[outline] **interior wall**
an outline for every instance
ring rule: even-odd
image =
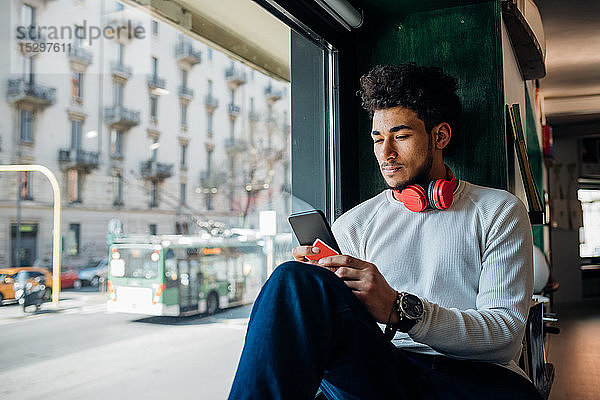
[[[453,138],[456,142],[455,155],[446,155],[445,160],[459,178],[477,184],[507,189],[506,166],[506,144],[504,132],[504,102],[503,89],[500,2],[490,1],[481,3],[421,12],[412,13],[391,22],[378,21],[370,26],[358,42],[357,53],[361,55],[358,73],[362,74],[375,64],[414,62],[421,65],[438,66],[459,80],[459,95],[463,104],[463,117],[460,130]],[[386,188],[372,152],[372,145],[369,135],[371,123],[366,113],[362,112],[359,124],[359,139],[360,201],[366,200]]]

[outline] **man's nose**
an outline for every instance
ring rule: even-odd
[[[386,160],[391,160],[396,158],[397,156],[397,152],[393,145],[392,141],[390,141],[386,139],[383,146],[382,147],[382,157]]]

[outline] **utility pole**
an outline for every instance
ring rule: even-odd
[[[17,212],[16,240],[14,252],[14,266],[21,267],[21,203],[22,181],[22,172],[17,172],[17,183],[18,181],[17,190],[17,205],[16,203]],[[18,157],[20,161],[20,144],[19,147],[19,153]]]

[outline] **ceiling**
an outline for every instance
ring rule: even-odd
[[[546,76],[539,81],[544,97],[544,107],[548,123],[552,125],[600,121],[600,1],[594,0],[536,0],[543,22],[546,41]]]

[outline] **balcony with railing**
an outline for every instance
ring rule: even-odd
[[[117,61],[118,62],[112,62],[111,65],[111,74],[115,77],[120,78],[124,80],[128,80],[132,75],[133,72],[132,67],[126,65],[122,63]]]
[[[260,113],[256,111],[250,111],[248,117],[250,122],[258,122],[260,119]]]
[[[92,63],[93,59],[93,54],[92,52],[81,47],[73,45],[69,47],[68,56],[71,61],[82,65],[87,66]]]
[[[161,94],[165,94],[167,93],[166,88],[166,79],[162,78],[155,74],[150,74],[147,78],[147,84],[150,91],[154,94],[161,95]]]
[[[227,108],[229,116],[234,119],[240,114],[240,106],[233,103],[229,103]]]
[[[226,174],[222,171],[214,172],[216,171],[209,171],[203,170],[205,171],[200,171],[200,187],[204,190],[208,190],[207,193],[214,189],[215,190],[226,182],[226,178],[227,178]]]
[[[194,90],[186,86],[179,86],[178,90],[179,96],[180,99],[188,102],[192,100],[194,96]]]
[[[117,105],[105,108],[104,118],[106,123],[112,126],[127,129],[140,124],[140,112],[128,109],[122,106]]]
[[[8,79],[7,98],[8,103],[22,103],[31,104],[37,107],[45,107],[54,104],[56,100],[56,88],[51,87],[32,82],[28,82],[21,78],[17,79]]]
[[[233,138],[229,137],[231,138],[226,138],[224,143],[226,151],[229,153],[236,153],[244,151],[248,149],[248,147],[246,141],[242,139],[237,138]]]
[[[59,154],[58,156],[60,165],[64,169],[78,169],[89,172],[90,170],[98,168],[99,164],[99,152],[85,151],[80,149],[64,148],[59,150]]]
[[[238,67],[232,66],[226,69],[225,73],[225,77],[229,87],[234,89],[246,83],[247,81],[247,75],[245,71]]]
[[[211,113],[215,111],[215,109],[219,106],[219,102],[217,98],[210,94],[205,95],[205,104],[207,111],[207,112]]]
[[[178,61],[187,63],[192,66],[201,62],[201,51],[194,49],[193,44],[189,42],[183,41],[177,43],[175,47],[175,56]]]
[[[161,163],[156,161],[148,160],[150,161],[142,161],[140,164],[140,174],[143,178],[151,180],[163,180],[172,176],[173,174],[174,164]]]
[[[281,99],[282,95],[282,90],[280,90],[276,89],[269,85],[265,88],[264,92],[265,98],[268,103],[272,104]]]

